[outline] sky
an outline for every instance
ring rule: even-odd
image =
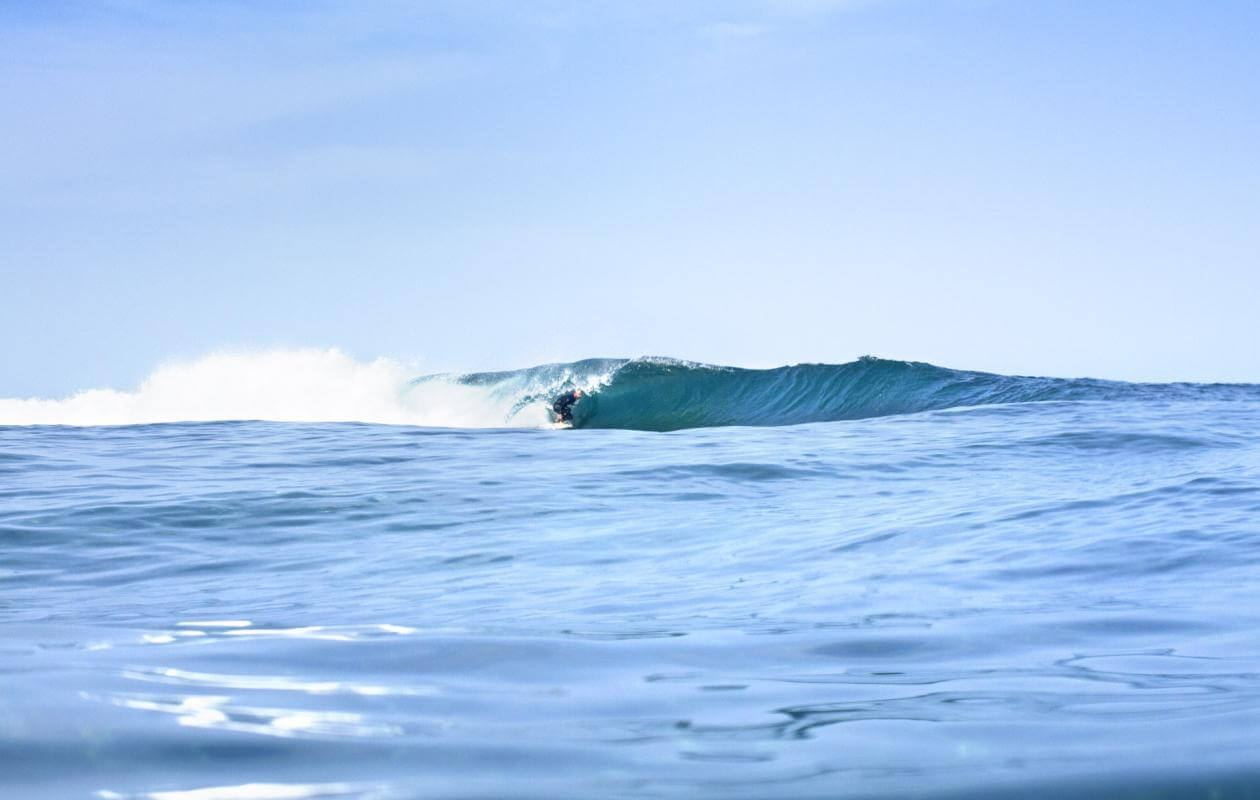
[[[1260,2],[1146,0],[492,0],[257,2],[7,0],[0,13],[0,397],[59,396],[87,387],[132,387],[162,363],[225,351],[336,347],[358,359],[399,358],[421,372],[503,369],[584,358],[659,355],[745,366],[848,361],[865,354],[998,372],[1126,379],[1260,382]]]

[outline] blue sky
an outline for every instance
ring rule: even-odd
[[[51,1],[0,7],[0,286],[0,396],[57,395],[92,386],[131,387],[163,360],[197,357],[221,348],[339,347],[360,358],[414,358],[422,371],[493,369],[596,356],[662,355],[749,366],[851,359],[864,353],[993,371],[1128,379],[1260,381],[1260,158],[1260,3],[1139,0],[740,0],[728,2],[177,2],[164,0],[70,3]]]

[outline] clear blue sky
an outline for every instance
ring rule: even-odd
[[[0,396],[56,395],[91,386],[131,387],[160,362],[229,347],[338,346],[359,357],[416,357],[427,371],[504,368],[585,357],[654,354],[749,366],[848,360],[863,353],[1003,372],[1164,380],[1260,380],[1260,4],[1251,0],[893,0],[245,2],[39,0],[0,5]]]

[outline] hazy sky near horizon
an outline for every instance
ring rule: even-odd
[[[98,385],[129,389],[161,362],[230,349],[339,346],[359,358],[413,358],[424,371],[495,369],[596,356],[662,355],[746,366],[847,361],[863,353],[1008,373],[1137,379],[1260,381],[1260,4],[1246,0],[885,0],[265,2],[39,1],[0,6],[0,396],[58,395]]]

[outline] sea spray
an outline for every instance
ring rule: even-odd
[[[408,369],[386,358],[363,363],[334,348],[215,353],[196,360],[167,363],[160,367],[131,392],[100,388],[82,391],[63,399],[0,399],[0,424],[120,425],[165,422],[227,420],[310,421],[353,421],[424,424],[404,401]]]

